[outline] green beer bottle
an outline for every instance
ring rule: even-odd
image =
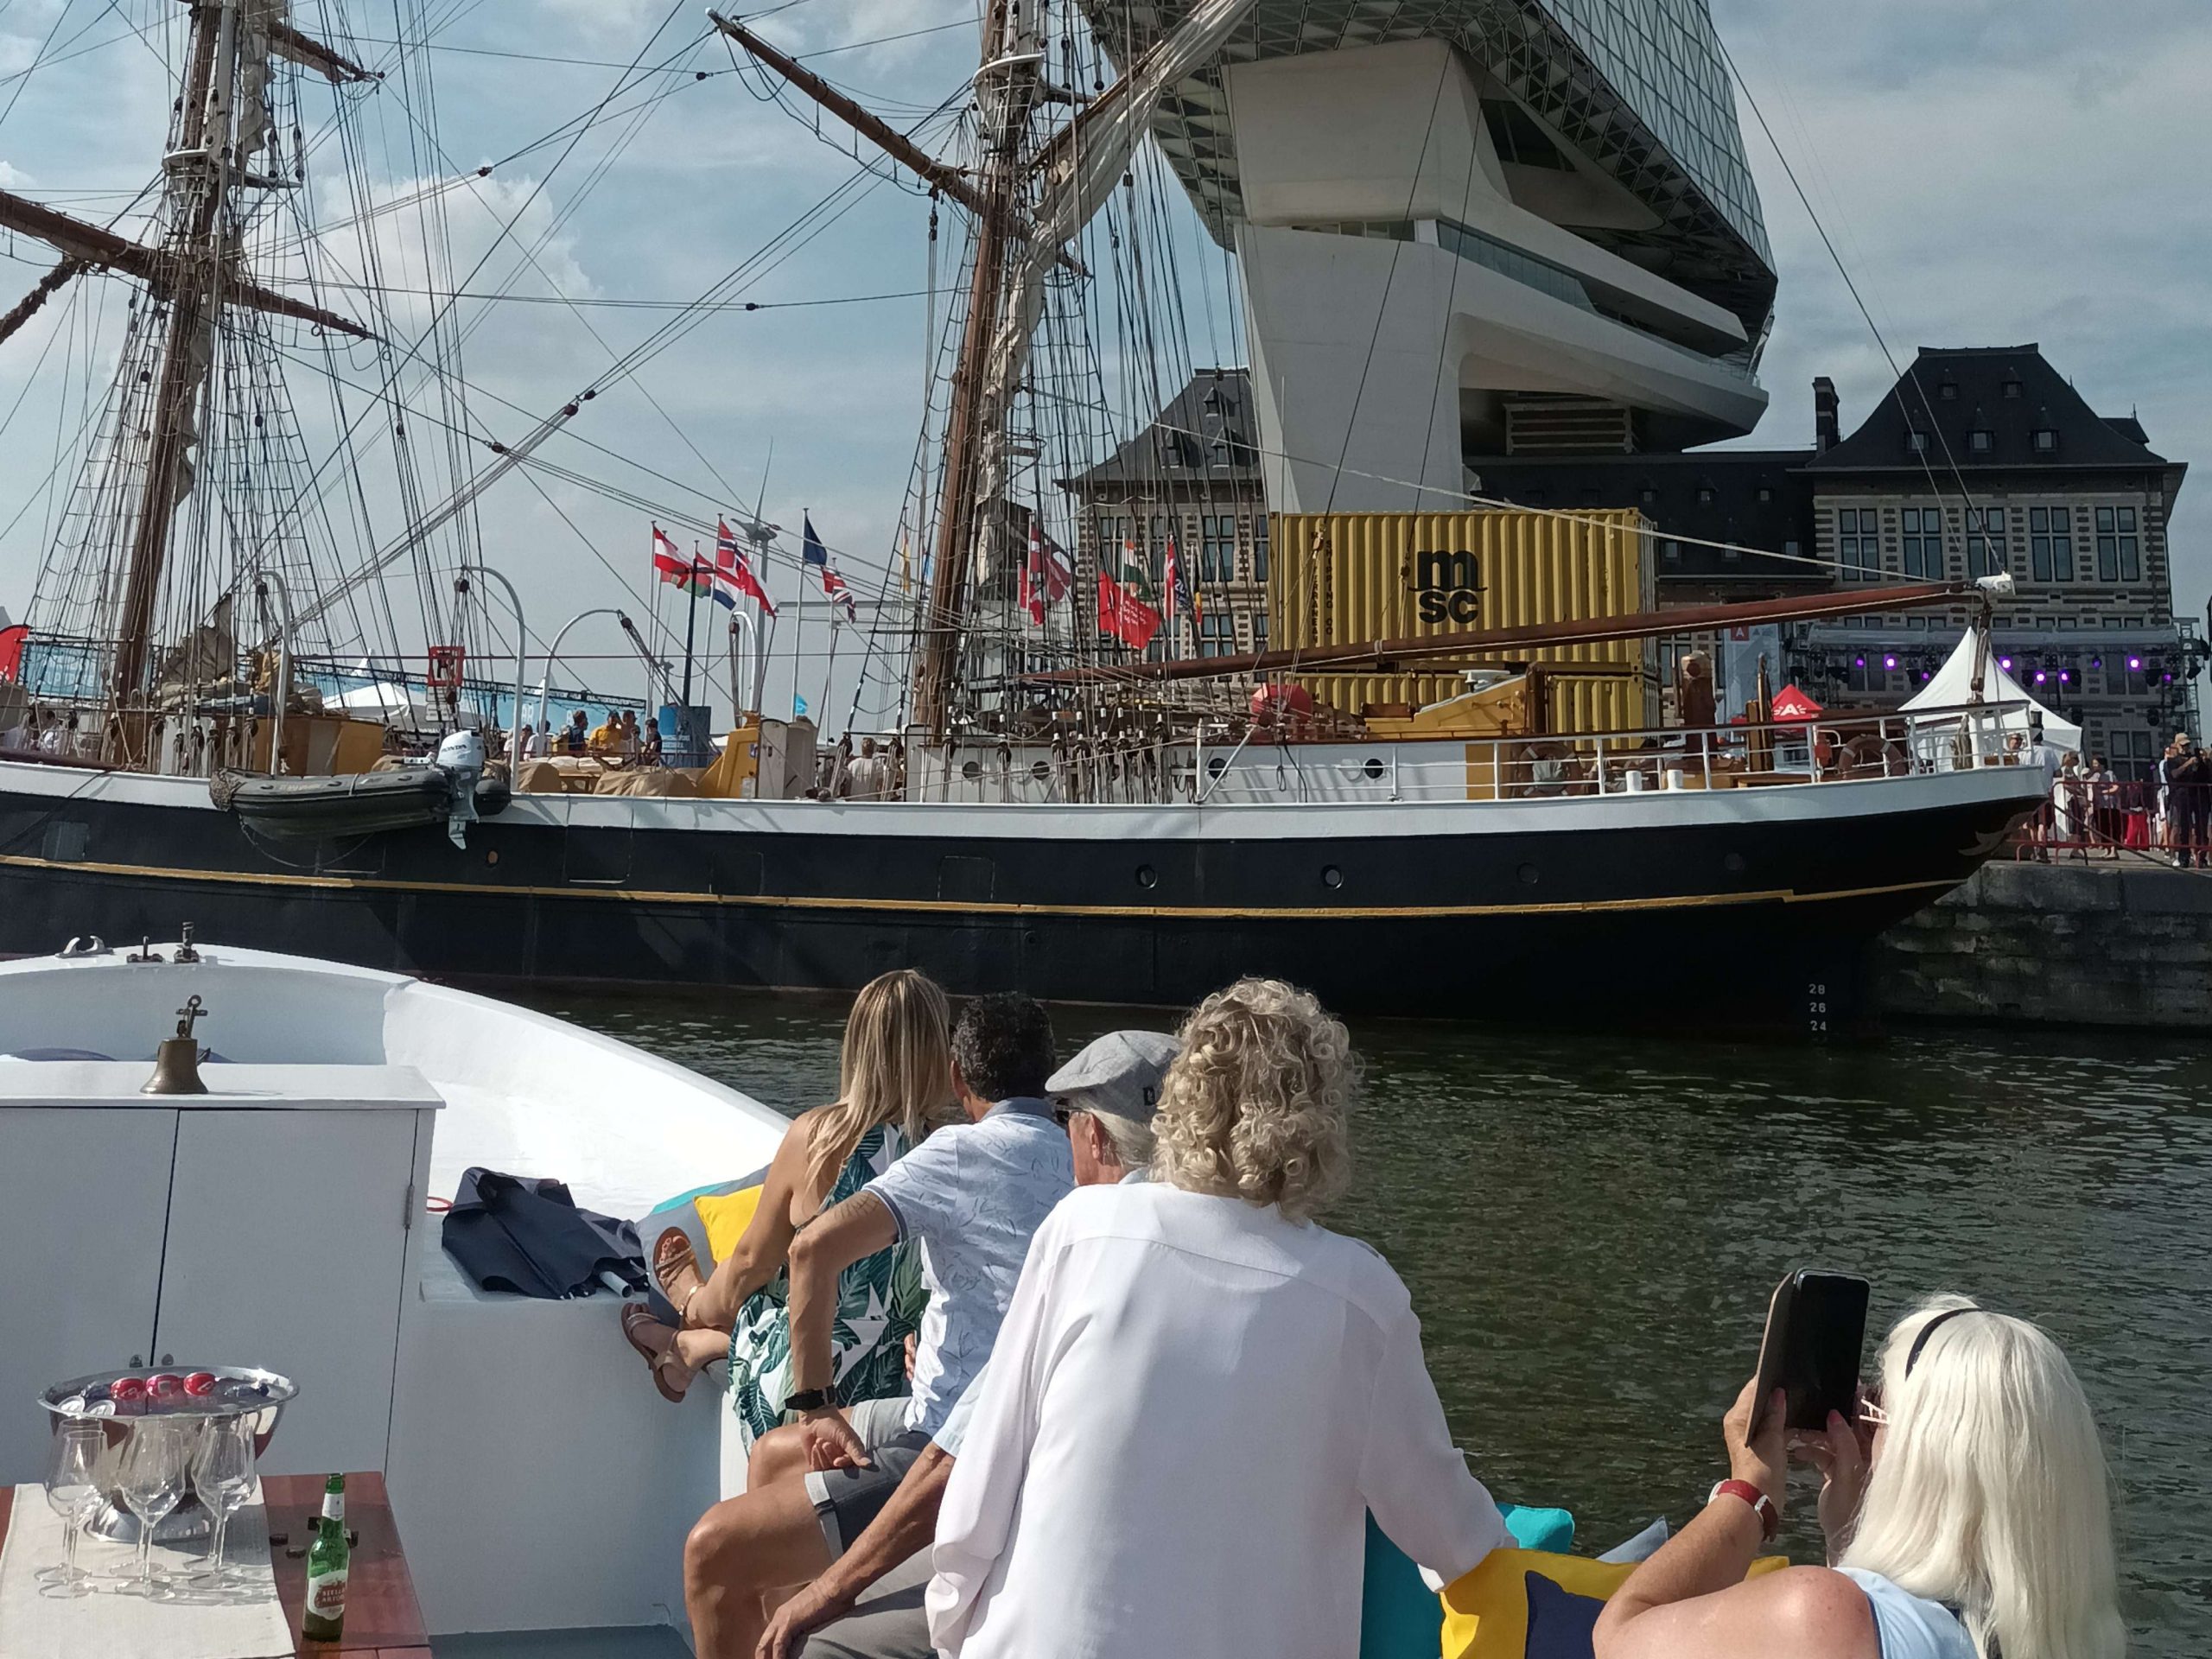
[[[328,1477],[315,1538],[308,1556],[306,1601],[301,1634],[305,1640],[327,1642],[337,1640],[342,1632],[350,1555],[344,1515],[344,1475],[334,1473]]]

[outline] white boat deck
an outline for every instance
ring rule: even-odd
[[[446,1198],[469,1165],[565,1180],[583,1206],[634,1218],[683,1191],[756,1171],[771,1157],[786,1120],[760,1103],[620,1043],[513,1006],[388,974],[211,944],[198,962],[128,963],[128,950],[0,964],[0,1055],[75,1049],[108,1060],[0,1060],[0,1227],[18,1253],[0,1325],[30,1336],[0,1368],[12,1392],[130,1361],[124,1331],[159,1331],[137,1346],[182,1348],[207,1326],[174,1311],[190,1278],[229,1313],[217,1362],[327,1364],[333,1344],[370,1357],[302,1389],[264,1465],[277,1471],[366,1466],[344,1454],[367,1437],[378,1446],[424,1618],[440,1655],[664,1656],[684,1651],[680,1556],[689,1527],[741,1473],[722,1393],[704,1379],[680,1407],[663,1401],[619,1331],[613,1294],[555,1302],[482,1293],[443,1251],[423,1197]],[[73,1313],[87,1233],[146,1279],[144,1325],[94,1331]],[[188,996],[201,996],[209,1096],[149,1098],[136,1092]],[[209,1272],[180,1274],[177,1238],[190,1231],[214,1256]],[[117,1149],[123,1126],[193,1125],[147,1134],[137,1164]],[[200,1176],[189,1147],[217,1125],[230,1135]],[[346,1422],[319,1422],[311,1402],[346,1395]],[[38,1470],[9,1467],[0,1479],[37,1479]],[[358,1128],[389,1117],[388,1134]]]

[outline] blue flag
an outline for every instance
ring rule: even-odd
[[[829,567],[827,550],[811,524],[810,514],[803,517],[803,542],[802,556],[804,563],[825,569]]]
[[[802,717],[807,713],[807,703],[803,696],[795,696],[793,700],[794,705],[794,718]]]

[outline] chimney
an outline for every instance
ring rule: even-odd
[[[1813,384],[1815,424],[1815,453],[1826,453],[1840,442],[1839,400],[1834,383],[1829,377],[1822,376],[1815,378]]]

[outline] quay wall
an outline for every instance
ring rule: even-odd
[[[1993,862],[1956,891],[1882,936],[1873,948],[1871,965],[1872,999],[1885,1019],[1922,1018],[2149,1029],[2192,1028],[2212,1036],[2212,874],[2135,863],[2057,864]]]

